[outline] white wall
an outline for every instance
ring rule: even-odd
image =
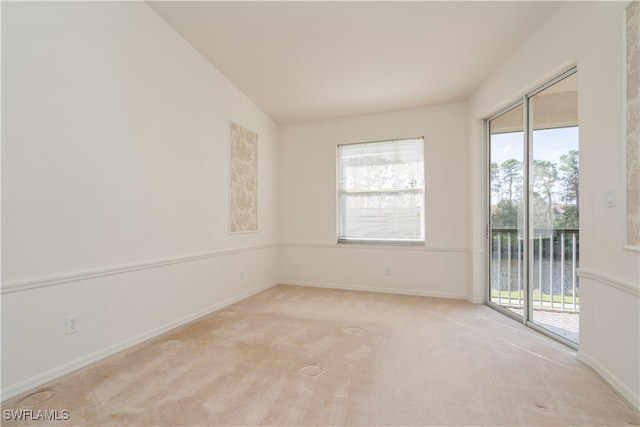
[[[467,253],[466,229],[467,219],[467,191],[465,107],[462,103],[281,127],[280,133],[280,223],[281,237],[280,274],[281,282],[308,285],[399,292],[460,298],[466,298],[465,282]],[[411,247],[367,246],[336,244],[336,148],[338,144],[396,138],[425,136],[426,247],[422,248]],[[391,275],[385,275],[385,267],[391,267]]]
[[[581,321],[579,357],[598,371],[620,392],[640,409],[640,382],[640,252],[625,249],[626,233],[625,177],[624,164],[625,148],[623,104],[624,30],[624,8],[628,2],[567,2],[501,66],[468,102],[469,156],[470,175],[469,180],[471,215],[470,239],[474,250],[469,262],[472,266],[468,291],[473,297],[481,296],[485,281],[483,264],[484,252],[483,158],[482,119],[496,113],[504,106],[572,65],[578,65],[578,81],[581,177],[580,190],[580,283]],[[607,207],[607,191],[614,188],[617,198],[617,207]]]
[[[278,251],[278,127],[204,59],[143,2],[2,2],[2,398],[6,398],[110,353],[269,286],[277,281]],[[228,120],[242,124],[259,134],[259,233],[237,235],[228,234]],[[65,315],[79,314],[80,333],[65,336]]]

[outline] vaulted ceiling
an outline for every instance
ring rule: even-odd
[[[485,1],[389,1],[385,2],[351,1],[226,2],[212,1],[149,1],[150,6],[273,120],[280,125],[426,106],[466,100],[518,46],[522,44],[559,6],[561,2]]]

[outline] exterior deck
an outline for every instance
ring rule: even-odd
[[[579,263],[579,230],[554,230],[550,229],[534,230],[534,239],[532,246],[531,268],[527,274],[524,269],[524,240],[516,229],[492,229],[491,285],[490,301],[520,316],[524,314],[525,273],[530,279],[532,310],[530,320],[536,324],[575,343],[579,343],[579,280],[576,273]]]

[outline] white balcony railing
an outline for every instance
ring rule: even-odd
[[[579,309],[579,282],[576,272],[579,262],[579,231],[574,229],[535,229],[533,240],[533,261],[531,269],[532,306],[537,310],[578,313]],[[494,228],[492,232],[491,281],[491,301],[507,307],[522,308],[524,304],[524,238],[516,229]]]

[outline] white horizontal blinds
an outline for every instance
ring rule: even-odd
[[[424,144],[422,138],[343,145],[338,148],[339,164],[339,240],[391,241],[424,242],[424,172],[423,161]]]

